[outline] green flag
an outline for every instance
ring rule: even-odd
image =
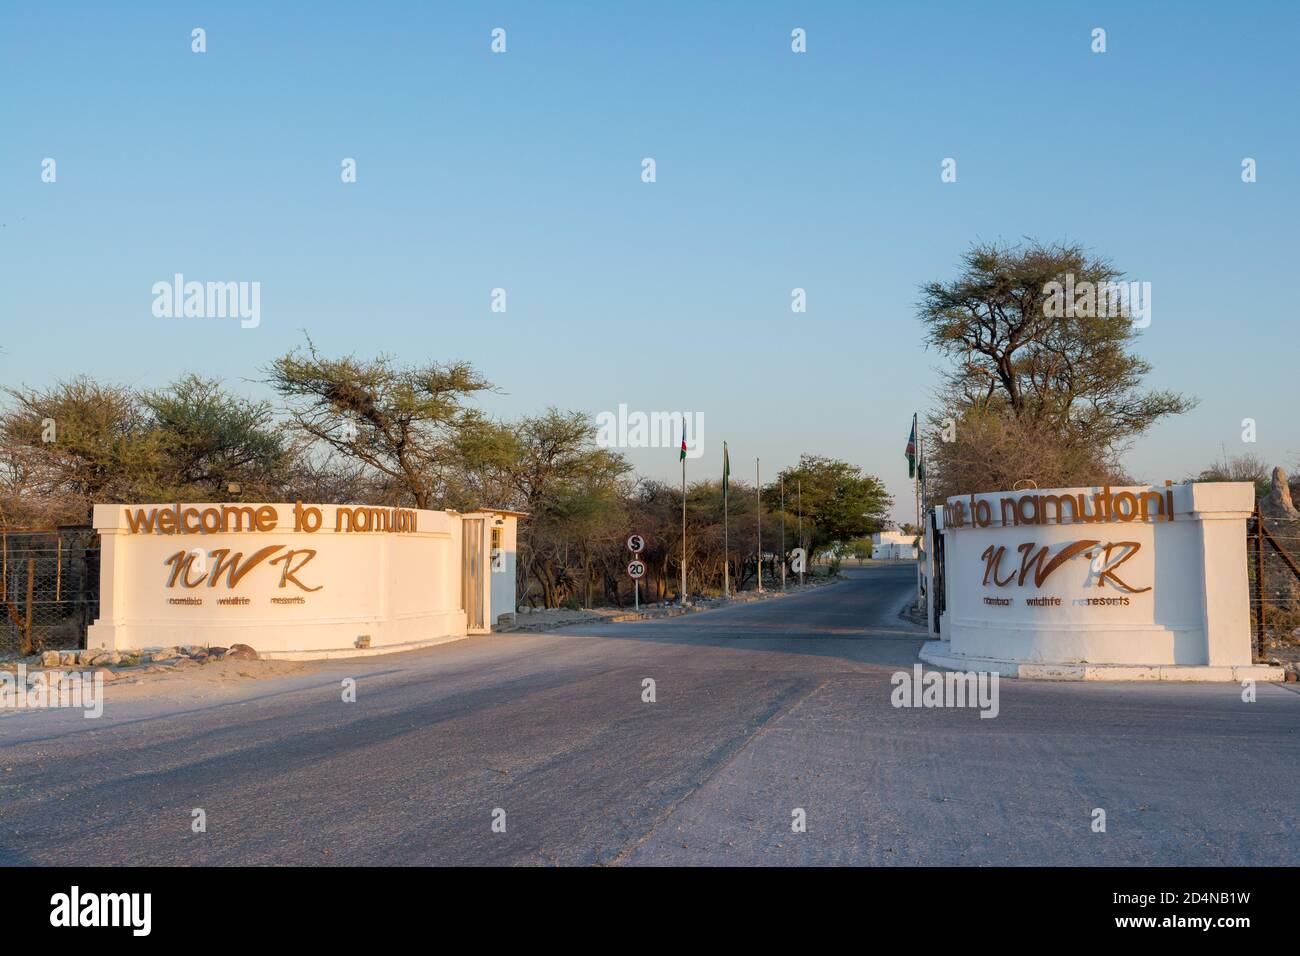
[[[724,492],[728,490],[729,486],[729,476],[730,472],[728,451],[726,442],[724,442],[724,456],[723,465],[722,484]]]
[[[908,463],[908,475],[909,479],[915,476],[917,441],[917,418],[915,413],[905,452],[905,456]]]

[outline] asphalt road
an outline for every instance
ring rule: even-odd
[[[539,635],[495,635],[401,655],[324,664],[307,674],[245,683],[221,700],[112,700],[98,721],[55,710],[0,718],[0,863],[13,864],[1187,864],[1300,864],[1300,694],[1285,686],[1261,685],[1254,703],[1244,703],[1238,685],[1105,685],[1001,681],[999,716],[982,720],[975,709],[906,709],[890,706],[890,674],[913,665],[922,634],[896,616],[914,584],[913,571],[905,567],[853,571],[851,580],[802,595],[660,622],[587,626]],[[339,681],[357,679],[357,701],[343,703]],[[193,809],[206,812],[206,833],[191,832]],[[1106,833],[1092,832],[1094,808],[1106,810]],[[795,808],[806,812],[807,832],[791,832]],[[642,702],[644,678],[655,680],[655,703]],[[505,811],[505,833],[491,827],[496,809]]]

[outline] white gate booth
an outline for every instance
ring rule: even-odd
[[[1167,481],[1164,486],[1101,487],[1001,492],[949,499],[934,518],[943,539],[936,549],[943,555],[941,615],[930,625],[940,639],[926,644],[920,656],[932,664],[964,670],[995,670],[1006,676],[1070,679],[1278,680],[1283,669],[1254,665],[1249,624],[1245,522],[1254,505],[1254,486],[1248,483],[1194,483],[1175,485]]]
[[[94,522],[101,539],[100,615],[88,630],[87,646],[119,650],[186,644],[213,645],[249,644],[268,658],[318,658],[405,650],[486,632],[514,610],[516,529],[520,513],[507,511],[458,512],[342,505],[296,504],[243,504],[95,505]]]

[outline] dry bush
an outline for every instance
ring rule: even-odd
[[[1040,488],[1080,487],[1102,484],[1124,484],[1129,480],[1102,449],[1069,438],[1045,423],[1003,414],[970,410],[955,426],[955,441],[942,441],[942,419],[934,420],[926,448],[927,492],[931,504],[940,503],[948,497],[1012,489],[1018,481],[1031,480]]]

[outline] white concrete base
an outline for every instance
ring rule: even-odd
[[[961,671],[996,672],[1002,677],[1039,680],[1078,681],[1200,681],[1237,682],[1252,680],[1263,682],[1285,681],[1285,669],[1279,666],[1261,665],[1220,666],[1065,663],[1027,663],[983,657],[973,657],[952,653],[950,641],[934,641],[925,643],[919,654],[921,660],[938,667]]]
[[[438,645],[467,639],[470,635],[456,635],[452,634],[398,644],[364,648],[349,647],[325,649],[266,651],[259,651],[259,658],[266,660],[293,660],[298,661],[355,658],[385,655],[426,648]]]
[[[309,621],[272,621],[232,615],[228,621],[182,624],[152,620],[128,620],[112,623],[97,621],[88,628],[86,646],[122,651],[134,648],[185,644],[228,647],[240,642],[253,647],[266,659],[308,659],[335,656],[342,650],[357,651],[355,640],[363,634],[371,637],[370,653],[382,653],[463,638],[466,632],[464,611],[430,611],[404,616],[332,619]],[[282,656],[299,653],[307,656],[295,658]]]

